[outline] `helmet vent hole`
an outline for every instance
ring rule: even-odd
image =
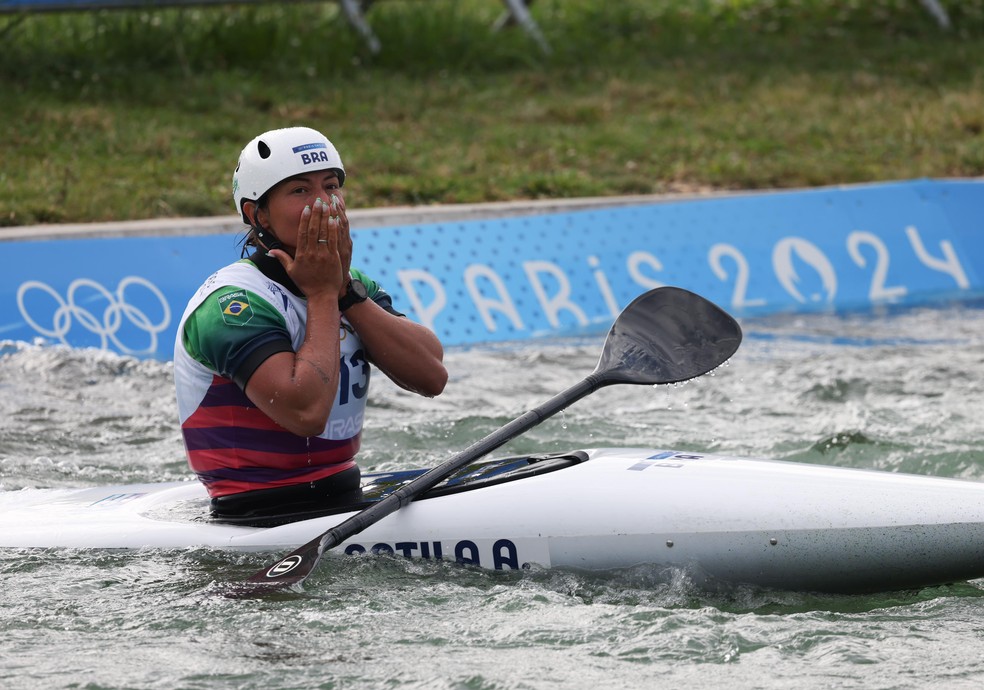
[[[271,150],[267,144],[263,140],[258,143],[258,151],[261,158],[265,159],[269,158],[271,154]]]

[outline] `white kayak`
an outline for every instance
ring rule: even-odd
[[[469,465],[427,494],[343,542],[332,553],[356,554],[373,553],[457,561],[492,569],[518,569],[527,565],[602,570],[641,566],[685,569],[699,584],[742,583],[792,590],[850,592],[907,589],[984,577],[984,482],[663,450],[603,448],[546,457],[506,458]],[[423,471],[363,475],[365,502],[330,514],[271,527],[242,526],[211,521],[204,489],[195,481],[68,490],[30,490],[0,492],[0,547],[116,549],[210,547],[225,549],[287,551],[314,538]]]

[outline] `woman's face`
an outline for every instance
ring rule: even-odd
[[[254,221],[259,221],[263,227],[271,229],[292,255],[296,247],[297,237],[301,214],[305,206],[313,206],[317,199],[330,203],[332,193],[342,199],[342,194],[337,173],[332,170],[322,170],[295,176],[281,182],[268,192],[266,206],[262,208],[253,206]]]

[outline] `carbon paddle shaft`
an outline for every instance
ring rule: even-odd
[[[443,463],[433,468],[381,500],[327,531],[323,536],[319,548],[320,553],[336,546],[409,503],[417,497],[442,481],[455,471],[484,456],[584,397],[609,383],[602,374],[594,372],[583,380],[478,441]]]

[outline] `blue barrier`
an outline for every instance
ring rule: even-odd
[[[448,346],[604,330],[623,306],[645,289],[673,284],[698,292],[740,317],[785,312],[868,309],[882,304],[913,305],[974,298],[984,294],[984,181],[916,181],[663,203],[500,219],[355,230],[355,265],[381,283],[410,317],[434,329]],[[170,359],[176,324],[188,298],[211,272],[238,257],[237,236],[204,235],[6,242],[3,246],[3,277],[0,286],[0,339],[58,342]]]

